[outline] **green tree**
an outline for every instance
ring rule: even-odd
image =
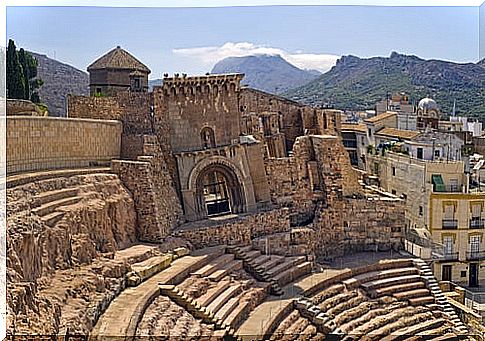
[[[6,67],[7,89],[7,98],[19,99],[23,99],[25,95],[25,84],[24,73],[19,58],[14,41],[10,39],[8,44],[7,51],[7,63]]]
[[[30,99],[30,84],[29,79],[31,78],[30,75],[30,69],[27,65],[27,57],[24,49],[20,48],[18,52],[18,60],[22,67],[23,74],[24,90],[23,99]]]
[[[43,81],[37,78],[37,70],[38,64],[36,59],[28,52],[21,48],[17,51],[13,40],[10,39],[7,51],[7,90],[8,98],[25,99],[33,101],[35,103],[40,103],[40,99],[38,91],[43,84]]]

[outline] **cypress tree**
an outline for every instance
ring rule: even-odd
[[[20,49],[18,53],[18,58],[20,65],[21,63],[23,73],[24,89],[24,94],[22,98],[25,99],[29,100],[30,98],[31,93],[30,84],[30,79],[32,78],[30,75],[30,69],[31,69],[28,65],[27,54],[23,48],[20,48]]]
[[[22,69],[22,65],[20,64],[14,41],[10,39],[8,44],[7,51],[7,63],[6,67],[7,89],[7,98],[18,99],[23,99],[25,95],[25,83],[24,74]]]

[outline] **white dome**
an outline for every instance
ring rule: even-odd
[[[437,110],[438,110],[438,106],[435,100],[434,100],[430,98],[424,98],[419,101],[418,108],[424,111]]]

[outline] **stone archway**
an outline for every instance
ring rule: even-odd
[[[242,186],[238,180],[236,174],[229,168],[222,164],[211,164],[202,170],[199,174],[196,181],[196,200],[197,206],[205,215],[210,216],[220,215],[232,213],[236,214],[244,211],[245,202],[244,193]]]
[[[191,216],[196,219],[201,219],[209,216],[232,213],[235,214],[246,212],[249,206],[254,206],[254,196],[249,178],[243,176],[243,173],[232,163],[224,157],[220,156],[213,156],[199,162],[194,168],[191,173],[188,180],[188,193],[192,193],[192,205],[188,208],[192,211]],[[189,195],[185,198],[189,201]]]

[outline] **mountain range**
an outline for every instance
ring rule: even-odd
[[[37,59],[38,65],[38,77],[44,82],[39,91],[40,98],[48,107],[49,115],[61,117],[66,115],[67,99],[67,94],[80,95],[89,95],[89,74],[69,65],[58,61],[41,54],[30,52]]]
[[[357,110],[372,109],[376,102],[384,98],[389,94],[405,92],[415,101],[427,96],[433,97],[444,112],[450,113],[455,100],[457,115],[485,117],[485,60],[475,63],[462,64],[438,60],[426,60],[410,55],[404,55],[393,52],[389,57],[360,58],[355,56],[342,56],[332,69],[323,74],[310,70],[302,70],[284,60],[281,56],[269,55],[261,55],[242,57],[231,57],[223,59],[214,66],[212,73],[240,72],[246,74],[242,84],[265,91],[279,94],[290,99],[308,104],[332,106],[339,109]],[[31,52],[38,61],[38,76],[45,82],[40,91],[41,100],[48,105],[50,116],[65,116],[67,94],[89,95],[89,77],[87,73],[43,55]],[[161,85],[161,79],[149,80],[150,85]]]
[[[257,89],[272,93],[282,93],[301,86],[317,78],[321,73],[315,70],[302,70],[291,64],[279,55],[274,55],[261,54],[257,55],[238,57],[228,57],[223,59],[216,63],[211,72],[212,74],[233,73],[244,73],[245,76],[241,84]]]
[[[443,112],[451,114],[454,101],[456,101],[456,114],[468,116],[485,117],[485,60],[475,63],[468,63],[462,64],[439,60],[426,60],[410,55],[405,55],[394,52],[388,57],[376,57],[365,59],[354,56],[342,56],[333,68],[316,79],[296,89],[290,90],[282,94],[287,98],[313,105],[329,105],[339,109],[346,109],[357,110],[373,108],[376,102],[384,98],[389,94],[405,92],[415,101],[427,96],[435,99]]]

